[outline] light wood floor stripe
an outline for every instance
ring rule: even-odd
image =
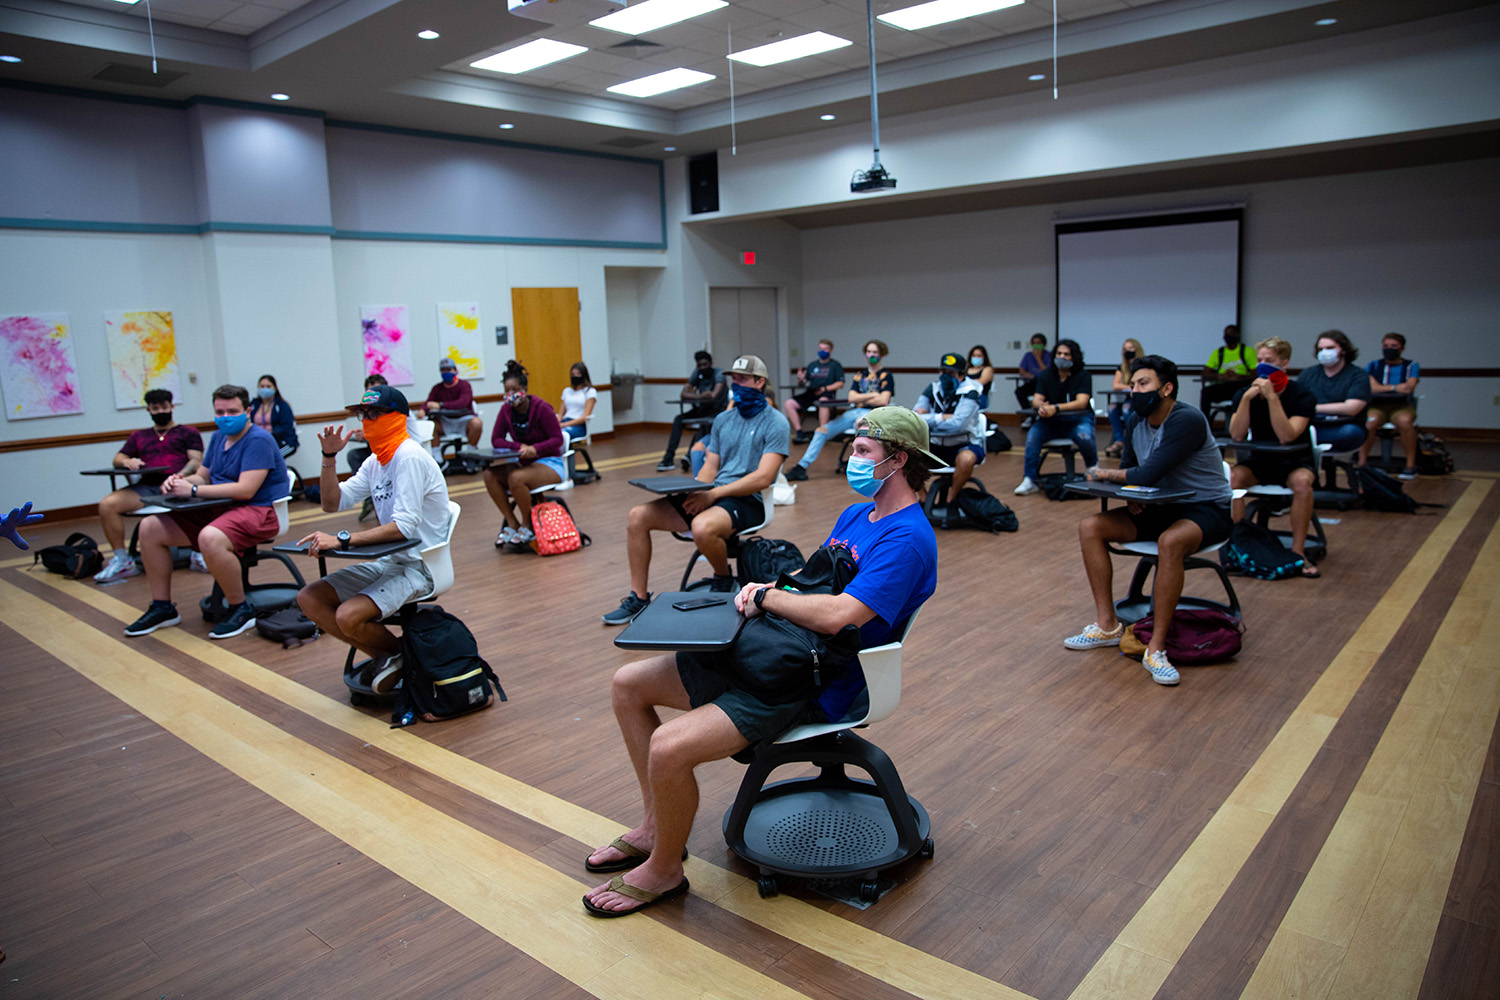
[[[1142,1000],[1154,996],[1216,906],[1299,781],[1363,681],[1490,490],[1490,482],[1469,485],[1291,715],[1217,813],[1071,995],[1072,1000]]]
[[[214,761],[594,995],[607,1000],[714,997],[789,1000],[803,995],[649,919],[599,921],[582,911],[580,883],[288,734],[132,649],[124,640],[111,638],[8,583],[0,582],[0,605],[7,607],[7,625]]]
[[[622,825],[427,741],[405,730],[392,730],[384,721],[361,713],[236,654],[222,645],[177,628],[152,633],[154,638],[299,711],[477,795],[584,844],[606,843],[621,832]],[[996,1000],[1033,1000],[1029,996],[791,897],[760,898],[754,881],[692,856],[686,866],[694,894],[765,928],[918,997],[934,1000],[985,998]],[[37,579],[121,622],[133,621],[140,611],[94,588],[50,574]]]
[[[1244,991],[1244,998],[1407,998],[1418,996],[1500,705],[1500,660],[1493,653],[1500,641],[1500,528],[1491,533],[1417,669],[1336,824]]]

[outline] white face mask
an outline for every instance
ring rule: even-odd
[[[1317,359],[1320,364],[1326,366],[1331,366],[1337,363],[1340,357],[1340,352],[1337,347],[1320,349],[1317,353]]]

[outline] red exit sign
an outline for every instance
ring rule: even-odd
[[[754,265],[756,262],[756,253],[753,251],[746,251],[742,253],[742,261],[744,265]]]

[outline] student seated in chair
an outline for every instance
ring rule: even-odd
[[[1376,443],[1383,424],[1388,421],[1394,425],[1399,435],[1405,461],[1399,478],[1406,481],[1417,478],[1416,462],[1419,452],[1415,422],[1416,411],[1414,394],[1420,379],[1419,363],[1402,357],[1407,341],[1402,334],[1391,332],[1382,337],[1382,359],[1370,362],[1366,369],[1372,394],[1398,397],[1395,402],[1384,400],[1370,405],[1366,422],[1367,436],[1359,452],[1358,465],[1366,465],[1371,447]]]
[[[140,529],[140,550],[153,601],[144,614],[124,630],[127,636],[143,636],[163,627],[179,624],[181,619],[171,599],[172,546],[189,546],[201,552],[208,569],[223,592],[230,614],[211,629],[210,638],[223,639],[243,633],[256,625],[255,611],[244,593],[238,553],[275,538],[279,529],[273,502],[287,496],[290,488],[285,462],[272,434],[250,423],[248,390],[238,385],[221,385],[212,394],[216,427],[199,468],[189,475],[172,475],[163,483],[161,492],[170,496],[233,500],[237,503],[145,517]]]
[[[1091,469],[1089,480],[1196,492],[1193,500],[1149,506],[1135,503],[1083,518],[1078,529],[1085,569],[1096,608],[1095,621],[1064,642],[1064,647],[1077,650],[1118,645],[1125,626],[1116,618],[1112,586],[1112,564],[1107,544],[1154,540],[1159,548],[1153,593],[1154,628],[1142,663],[1159,685],[1176,685],[1180,677],[1165,653],[1165,642],[1183,585],[1184,560],[1202,548],[1226,541],[1231,529],[1231,492],[1223,472],[1223,460],[1202,410],[1180,403],[1177,397],[1180,384],[1175,363],[1155,354],[1131,361],[1131,417],[1122,436],[1123,450],[1119,469]]]
[[[957,354],[947,353],[940,358],[940,376],[925,388],[913,409],[927,424],[934,454],[955,469],[948,497],[955,498],[973,473],[973,469],[986,458],[980,399],[983,389],[979,382],[966,376],[967,362]]]
[[[584,898],[586,908],[597,916],[622,916],[687,891],[682,862],[699,799],[693,770],[699,764],[728,757],[759,741],[772,740],[795,724],[843,719],[865,688],[864,676],[857,665],[811,700],[772,705],[731,684],[727,673],[709,669],[713,658],[732,654],[671,653],[628,664],[614,675],[611,701],[642,794],[643,822],[587,857],[586,868],[593,872],[629,872],[591,890]],[[797,594],[762,583],[746,584],[735,597],[736,605],[748,618],[768,611],[806,629],[830,635],[851,624],[859,627],[864,648],[899,638],[907,620],[936,589],[936,541],[920,500],[933,466],[941,460],[927,450],[927,425],[908,409],[889,405],[874,410],[859,421],[846,476],[853,490],[874,502],[852,504],[841,513],[825,544],[844,544],[856,558],[857,574],[840,595]],[[663,723],[657,710],[664,707],[685,712]]]
[[[727,539],[766,520],[761,492],[773,484],[780,467],[789,452],[790,429],[784,416],[771,406],[765,394],[768,371],[760,357],[743,354],[730,368],[735,407],[715,417],[706,445],[704,464],[696,479],[714,484],[711,489],[668,496],[638,505],[630,511],[627,524],[627,550],[632,588],[617,608],[601,617],[605,625],[624,625],[649,604],[648,576],[652,552],[651,532],[692,532],[694,542],[713,570],[712,591],[732,592],[736,589],[727,554]]]
[[[1320,425],[1317,432],[1320,444],[1328,444],[1332,452],[1339,453],[1354,451],[1365,441],[1364,414],[1371,398],[1369,374],[1353,365],[1359,353],[1345,333],[1338,330],[1328,330],[1318,336],[1315,347],[1318,364],[1303,370],[1296,381],[1311,393],[1317,402],[1317,415],[1325,419],[1341,421],[1330,425]]]
[[[1255,366],[1254,354],[1243,345],[1238,325],[1230,324],[1223,329],[1223,346],[1215,349],[1206,363],[1201,377],[1200,408],[1207,416],[1213,404],[1230,400],[1252,380]]]
[[[547,402],[529,393],[528,371],[517,361],[511,360],[507,364],[503,380],[504,398],[491,435],[492,448],[519,452],[520,462],[489,467],[483,473],[485,486],[505,522],[495,541],[496,546],[528,544],[535,538],[531,523],[532,489],[562,482],[567,476],[566,462],[562,457],[565,439],[555,412]]]
[[[1268,338],[1255,346],[1258,363],[1255,379],[1236,396],[1229,426],[1231,439],[1308,444],[1290,455],[1253,455],[1237,461],[1233,468],[1231,486],[1237,490],[1260,484],[1284,485],[1293,491],[1291,506],[1292,552],[1304,559],[1302,575],[1314,579],[1322,574],[1306,557],[1305,546],[1313,514],[1316,459],[1312,452],[1308,428],[1318,406],[1314,397],[1304,386],[1290,381],[1285,371],[1292,355],[1292,346],[1282,338]],[[1245,501],[1235,499],[1233,506],[1235,521],[1244,517]]]
[[[359,419],[364,437],[372,452],[348,481],[338,482],[337,455],[353,437],[338,425],[328,425],[318,437],[323,457],[320,477],[321,505],[325,513],[349,509],[371,498],[379,525],[355,532],[341,531],[334,536],[317,530],[298,541],[308,546],[307,554],[315,558],[319,551],[418,539],[420,546],[373,560],[352,562],[303,588],[297,599],[300,607],[326,634],[355,647],[373,659],[370,687],[377,693],[389,693],[401,675],[400,641],[380,621],[411,601],[430,593],[434,584],[418,550],[441,544],[448,534],[449,498],[442,472],[426,447],[408,435],[408,400],[399,390],[381,383],[366,390],[358,402],[345,408]]]
[[[799,444],[809,442],[810,436],[801,430],[802,417],[807,408],[818,402],[832,400],[838,390],[844,387],[845,372],[840,363],[832,358],[833,342],[825,339],[818,342],[816,360],[796,372],[797,390],[783,401],[782,407]],[[827,426],[832,410],[826,407],[818,407],[817,414],[819,426]]]
[[[432,444],[435,449],[445,439],[462,437],[472,447],[477,446],[482,433],[482,421],[474,411],[472,387],[469,382],[459,377],[457,363],[451,358],[445,357],[439,362],[440,382],[432,386],[424,405],[427,416],[436,422]],[[439,415],[439,409],[446,412]]]
[[[724,372],[713,365],[713,360],[709,352],[700,350],[694,354],[694,367],[680,393],[680,398],[694,404],[674,417],[665,452],[657,471],[672,471],[675,467],[675,453],[680,442],[686,420],[715,416],[724,410],[729,398],[728,382]]]
[[[1078,448],[1087,469],[1095,468],[1098,459],[1091,395],[1091,379],[1084,366],[1082,349],[1076,341],[1065,338],[1058,341],[1052,352],[1052,364],[1038,375],[1033,404],[1038,415],[1028,430],[1025,446],[1023,481],[1013,490],[1016,495],[1026,495],[1038,492],[1040,488],[1035,482],[1039,475],[1044,441],[1059,438],[1071,438]]]
[[[561,401],[563,408],[560,420],[560,429],[574,441],[587,436],[587,425],[596,405],[598,394],[591,381],[586,365],[581,361],[574,364],[570,370],[570,385],[562,390]]]
[[[888,348],[883,341],[874,340],[867,342],[864,349],[868,366],[865,372],[855,378],[848,397],[851,407],[816,430],[801,459],[786,472],[788,481],[806,481],[807,471],[817,458],[827,441],[853,428],[859,419],[869,413],[871,409],[887,405],[891,402],[894,389],[893,373],[883,368],[883,359],[888,353]]]
[[[143,505],[142,496],[159,493],[163,481],[170,475],[190,475],[198,469],[203,456],[203,443],[199,431],[194,426],[175,424],[172,392],[166,389],[153,389],[145,392],[144,401],[154,426],[133,432],[112,460],[113,467],[126,470],[156,467],[166,471],[146,476],[107,495],[99,502],[99,514],[104,536],[113,550],[110,560],[94,578],[97,582],[103,583],[135,576],[140,572],[127,550],[124,513],[138,509]]]

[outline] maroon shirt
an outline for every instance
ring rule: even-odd
[[[563,435],[555,410],[546,402],[534,395],[530,395],[530,407],[526,415],[527,423],[524,428],[515,425],[512,421],[514,410],[508,403],[502,403],[491,436],[492,446],[497,449],[518,450],[523,443],[535,447],[539,458],[560,457],[563,452]]]
[[[451,386],[442,382],[435,384],[430,390],[427,402],[437,402],[442,409],[468,412],[473,413],[473,395],[470,383],[458,377]]]
[[[156,466],[165,467],[167,471],[157,476],[145,477],[149,481],[156,481],[178,471],[189,462],[189,451],[203,452],[204,446],[200,432],[193,426],[177,424],[160,437],[154,427],[134,431],[121,448],[119,452],[127,457],[141,459],[146,467]]]

